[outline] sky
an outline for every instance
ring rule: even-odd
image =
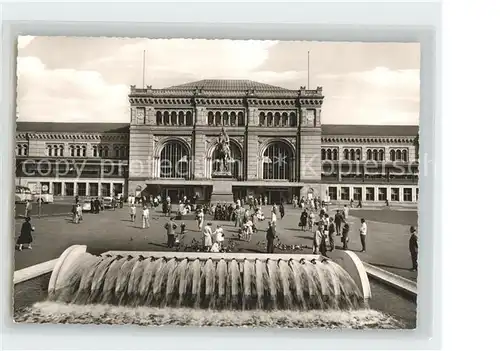
[[[20,36],[18,40],[17,76],[17,107],[18,121],[55,122],[130,122],[128,95],[131,85],[143,86],[143,54],[145,50],[145,85],[161,88],[203,79],[248,79],[295,90],[307,85],[308,55],[309,50],[309,88],[314,89],[320,85],[323,89],[322,124],[417,125],[419,120],[420,79],[420,47],[418,43],[384,43],[224,40],[80,37],[46,37]]]

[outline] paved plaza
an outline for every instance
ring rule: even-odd
[[[74,224],[69,216],[34,217],[32,222],[35,227],[33,250],[15,251],[15,270],[20,269],[58,257],[69,245],[82,244],[88,246],[88,251],[97,254],[110,250],[165,251],[165,229],[162,229],[167,219],[158,211],[152,211],[151,228],[141,229],[140,210],[138,210],[138,218],[135,223],[131,222],[128,212],[128,207],[121,209],[107,210],[97,214],[84,214],[84,220],[79,224]],[[358,254],[361,260],[378,266],[415,281],[417,274],[409,270],[411,263],[408,251],[409,225],[416,223],[416,211],[372,210],[353,210],[348,220],[351,227],[349,248]],[[286,245],[296,245],[307,246],[301,252],[312,252],[312,232],[302,231],[298,228],[300,210],[287,207],[284,219],[278,220],[277,231],[280,242]],[[237,232],[233,222],[212,221],[214,229],[217,224],[222,224],[227,239],[234,240],[234,252],[265,252],[265,232],[267,221],[258,222],[259,232],[253,236],[251,242],[238,241]],[[185,220],[187,232],[183,239],[183,244],[190,245],[194,238],[201,242],[202,235],[193,219]],[[366,218],[368,225],[367,252],[360,253],[361,246],[358,233],[360,216]],[[15,237],[19,235],[22,219],[16,219]],[[270,214],[270,206],[264,209],[265,214]],[[275,254],[294,251],[284,251],[276,249]],[[336,237],[336,244],[340,246],[340,237]],[[330,207],[330,214],[335,211]],[[394,223],[389,223],[392,217]]]
[[[131,222],[127,206],[121,209],[103,211],[99,214],[84,214],[84,220],[79,224],[74,224],[69,216],[33,217],[32,222],[35,227],[33,250],[15,251],[15,266],[16,270],[56,258],[70,245],[79,244],[87,245],[89,252],[96,254],[111,250],[166,251],[164,225],[167,219],[158,211],[152,210],[151,228],[141,229],[140,210],[138,210],[138,218],[135,223]],[[361,260],[378,266],[415,281],[418,273],[409,271],[411,264],[408,248],[409,225],[416,224],[416,211],[375,210],[356,210],[352,209],[348,220],[351,226],[350,237],[350,249],[358,254]],[[291,207],[286,209],[286,214],[283,220],[278,220],[277,231],[280,242],[286,245],[295,245],[308,246],[299,252],[312,253],[312,232],[300,230],[298,226],[300,211]],[[222,224],[227,239],[234,240],[234,252],[265,252],[265,232],[267,221],[258,222],[258,233],[252,236],[251,243],[237,240],[237,232],[233,222],[212,221],[214,229],[217,224]],[[202,235],[193,219],[185,220],[187,232],[183,240],[184,244],[190,245],[193,239],[201,241]],[[360,216],[366,218],[368,224],[367,253],[359,252],[361,248],[359,236]],[[19,235],[22,219],[16,219],[15,237]],[[270,205],[263,209],[267,216],[270,212]],[[275,254],[294,251],[284,251],[276,249]],[[340,237],[336,237],[336,244],[340,245]],[[331,207],[329,213],[335,213]],[[388,223],[392,217],[394,223]]]

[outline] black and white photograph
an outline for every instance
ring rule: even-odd
[[[270,328],[371,329],[415,329],[417,325],[417,282],[419,267],[419,131],[421,88],[421,50],[419,42],[362,42],[199,39],[165,39],[23,35],[18,37],[16,71],[17,76],[15,154],[15,226],[11,234],[13,257],[13,320],[18,323]]]

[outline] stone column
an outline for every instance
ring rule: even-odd
[[[207,118],[206,111],[206,107],[202,106],[196,106],[195,113],[195,125],[199,126],[202,125],[207,125]]]
[[[399,189],[399,202],[404,202],[404,198],[403,197],[404,193],[403,190],[404,189],[403,186],[400,186]]]
[[[191,154],[193,166],[192,173],[195,179],[205,179],[205,168],[206,140],[206,136],[197,131],[196,130],[196,134],[194,138],[194,151],[192,155]],[[198,117],[198,112],[197,115]]]
[[[417,191],[418,187],[414,187],[413,189],[412,187],[412,202],[416,203],[418,201],[417,198]]]
[[[260,173],[260,166],[259,164],[261,161],[258,156],[259,156],[259,145],[258,136],[253,133],[249,133],[247,137],[247,154],[245,155],[246,159],[248,180],[255,180],[261,178]]]

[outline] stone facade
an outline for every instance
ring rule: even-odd
[[[123,164],[125,172],[113,174],[112,183],[122,182],[124,195],[135,196],[137,191],[174,197],[197,195],[201,199],[209,200],[214,182],[212,175],[216,141],[222,128],[228,133],[233,154],[233,179],[229,180],[236,196],[267,196],[273,201],[290,200],[292,196],[312,196],[335,202],[365,201],[374,203],[387,201],[416,203],[418,195],[418,164],[415,141],[418,131],[416,126],[342,126],[322,125],[321,119],[323,96],[321,88],[291,90],[251,81],[225,80],[205,80],[163,89],[130,87],[130,123],[125,126],[98,124],[79,125],[71,124],[56,124],[48,131],[46,124],[19,123],[16,144],[18,161],[49,159],[50,163],[65,160],[72,162],[103,161]],[[115,150],[118,145],[126,145],[127,155],[93,157],[97,146]],[[58,184],[59,180],[38,175],[31,177],[18,176],[19,184],[25,184],[28,180],[40,182],[47,179]],[[70,155],[70,147],[85,147],[85,154]],[[79,182],[83,174],[78,178],[66,178],[64,182]],[[48,156],[47,150],[52,147],[59,151]],[[89,174],[87,184],[96,180]]]

